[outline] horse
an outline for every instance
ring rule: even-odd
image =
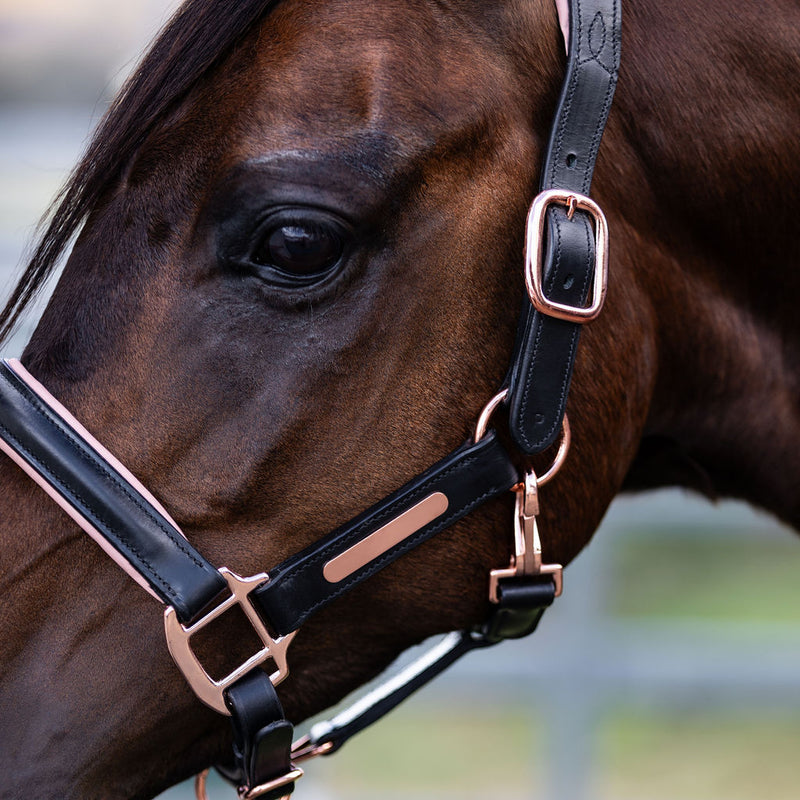
[[[564,43],[551,0],[472,2],[189,0],[162,32],[109,111],[64,189],[26,270],[0,318],[5,336],[77,233],[69,260],[22,358],[27,368],[152,491],[204,555],[245,575],[289,557],[407,481],[469,436],[479,411],[504,380],[525,290],[520,267],[524,227],[564,68]],[[595,172],[594,194],[610,222],[612,275],[605,310],[583,331],[568,405],[573,444],[560,474],[542,493],[541,528],[546,559],[567,565],[586,544],[618,492],[677,484],[713,497],[740,497],[798,528],[800,332],[792,301],[800,296],[800,246],[792,231],[800,193],[800,16],[793,0],[746,5],[626,0],[623,69]],[[227,724],[193,697],[162,644],[160,610],[5,457],[0,462],[0,572],[5,600],[0,616],[0,768],[7,797],[146,798],[216,762],[230,745]],[[511,494],[494,500],[339,599],[301,627],[291,647],[291,673],[278,690],[288,718],[299,721],[327,708],[385,668],[403,650],[434,634],[473,626],[487,616],[487,572],[509,562]],[[299,257],[290,237],[313,241]],[[212,630],[211,649],[231,647]]]

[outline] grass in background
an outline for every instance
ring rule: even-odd
[[[454,798],[482,800],[489,797],[530,798],[539,794],[534,784],[537,771],[533,754],[539,752],[537,738],[525,709],[490,709],[479,705],[473,711],[455,708],[420,710],[419,706],[399,710],[365,734],[354,739],[329,759],[319,759],[308,767],[317,784],[330,787],[334,797],[355,797]]]
[[[672,714],[638,713],[617,714],[604,725],[598,740],[596,795],[604,800],[786,800],[796,800],[800,794],[800,721],[786,716],[721,711]]]
[[[675,618],[693,618],[748,622],[764,621],[799,623],[800,618],[800,541],[793,537],[759,536],[757,531],[748,539],[735,535],[727,539],[719,533],[706,537],[701,530],[693,534],[682,530],[679,534],[666,530],[659,535],[627,536],[615,543],[608,612],[623,617],[653,616]]]

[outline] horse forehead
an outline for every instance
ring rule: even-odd
[[[443,6],[424,1],[402,4],[369,0],[335,0],[314,6],[300,0],[290,0],[265,19],[258,37],[256,80],[250,106],[263,121],[295,127],[334,126],[398,130],[405,124],[416,130],[453,127],[507,104],[508,75],[492,50],[491,39],[465,24],[465,13],[455,10],[443,11]]]

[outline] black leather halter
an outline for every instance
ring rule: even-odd
[[[16,361],[0,363],[0,447],[52,496],[133,578],[168,606],[165,623],[170,651],[200,700],[232,719],[235,747],[231,762],[217,767],[239,786],[240,796],[276,799],[288,795],[302,771],[294,764],[307,757],[332,752],[469,651],[530,633],[561,588],[560,565],[542,565],[535,526],[537,478],[531,473],[520,475],[507,451],[482,419],[477,436],[361,515],[265,573],[245,579],[212,565],[190,545],[164,508]],[[530,301],[523,310],[512,363],[504,386],[487,408],[506,407],[513,444],[524,455],[538,454],[554,443],[561,429],[581,325],[598,314],[605,294],[606,234],[603,213],[586,197],[619,69],[621,16],[619,0],[570,0],[570,36],[567,71],[542,171],[540,190],[528,219],[525,275]],[[492,615],[480,628],[450,634],[439,646],[394,679],[327,723],[315,726],[309,736],[292,746],[292,726],[285,718],[273,686],[288,674],[286,649],[299,626],[315,612],[414,547],[454,523],[486,501],[513,488],[517,491],[516,550],[510,567],[491,573]],[[243,609],[264,644],[262,649],[221,682],[211,680],[191,649],[190,636],[236,603]],[[276,666],[270,676],[259,666],[268,660]]]

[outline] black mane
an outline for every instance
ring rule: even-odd
[[[48,279],[69,242],[98,201],[119,179],[126,165],[157,122],[211,69],[239,42],[266,10],[273,0],[188,0],[163,29],[135,72],[129,79],[102,119],[84,155],[55,199],[42,223],[43,230],[27,266],[0,315],[0,343],[7,338],[22,313]]]

